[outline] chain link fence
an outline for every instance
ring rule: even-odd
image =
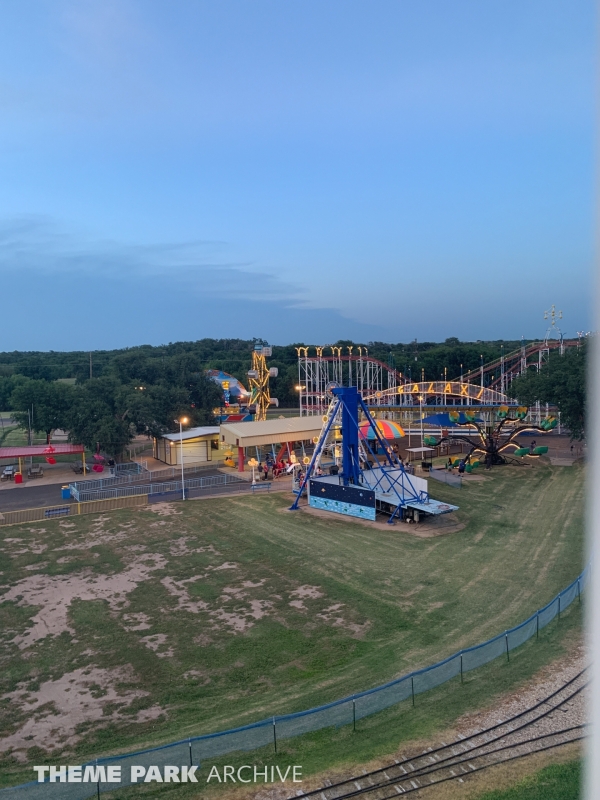
[[[533,637],[578,598],[589,581],[590,571],[589,565],[582,574],[544,607],[520,624],[483,643],[458,652],[431,666],[418,670],[373,689],[309,710],[271,718],[235,729],[191,738],[160,747],[129,754],[98,759],[85,765],[94,781],[85,783],[35,782],[0,790],[0,800],[82,800],[132,784],[131,766],[160,767],[175,765],[193,765],[237,751],[251,751],[268,745],[276,747],[276,742],[324,728],[348,725],[403,701],[414,700],[415,696],[501,657],[509,658],[510,651],[520,646]],[[120,767],[120,783],[109,782],[108,767]]]
[[[115,486],[107,488],[90,490],[80,483],[78,490],[71,486],[71,494],[77,501],[81,502],[139,495],[162,495],[177,492],[182,493],[182,481],[148,482],[139,484],[131,483],[126,486]],[[220,474],[206,477],[191,478],[184,481],[186,492],[193,489],[204,489],[234,484],[243,484],[248,485],[248,481],[231,474]]]

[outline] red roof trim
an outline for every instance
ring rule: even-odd
[[[85,450],[84,445],[74,444],[54,444],[50,445],[42,444],[42,445],[11,447],[0,447],[0,459],[50,455],[52,456],[68,454],[81,454]],[[53,448],[52,452],[48,452],[49,447]]]

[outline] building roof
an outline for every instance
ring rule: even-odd
[[[0,447],[0,459],[39,456],[52,456],[70,454],[81,454],[85,450],[84,445],[74,444],[54,444],[50,445],[44,444],[39,445],[29,446]]]
[[[219,432],[219,426],[206,426],[202,427],[191,428],[183,431],[181,438],[179,433],[165,434],[162,438],[172,441],[179,441],[183,440],[184,442],[188,440],[208,436],[218,436]]]
[[[295,417],[249,422],[222,423],[220,430],[222,439],[230,445],[244,447],[265,444],[272,444],[308,440],[320,435],[323,424],[322,416],[316,416]]]

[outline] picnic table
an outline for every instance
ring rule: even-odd
[[[14,479],[15,472],[16,470],[15,466],[11,465],[5,467],[1,476],[0,480],[5,481]]]

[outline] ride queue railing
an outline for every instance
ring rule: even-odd
[[[130,483],[126,486],[110,486],[103,488],[88,489],[81,483],[78,487],[74,484],[70,485],[72,497],[79,502],[108,499],[118,497],[133,496],[138,494],[150,496],[182,491],[182,481],[171,481],[169,482],[137,483]],[[186,490],[211,488],[233,484],[249,485],[247,481],[231,474],[220,474],[211,476],[190,479],[183,482]]]
[[[109,488],[137,483],[157,483],[166,478],[174,478],[181,475],[181,467],[171,467],[160,470],[150,471],[144,466],[147,462],[140,462],[137,471],[132,470],[128,473],[99,479],[76,481],[69,484],[72,496],[77,498],[77,493],[99,491]],[[201,473],[209,470],[213,471],[217,467],[213,465],[199,465],[191,467],[184,467],[184,476]]]

